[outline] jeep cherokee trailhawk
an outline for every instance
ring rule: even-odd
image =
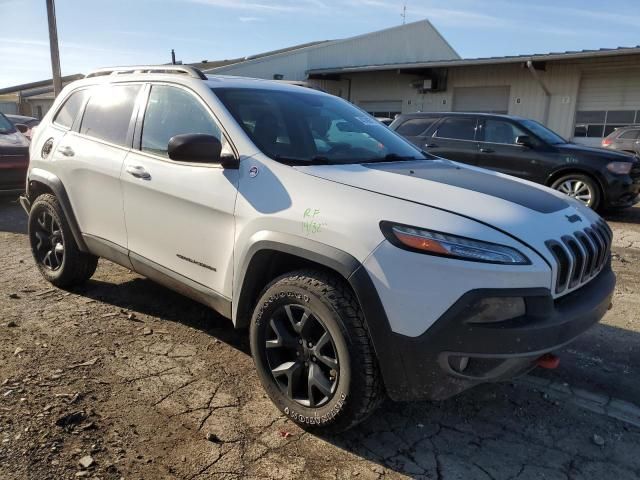
[[[427,155],[349,102],[319,91],[272,81],[206,75],[184,65],[103,69],[65,87],[35,133],[31,148],[26,194],[20,201],[29,215],[29,236],[35,261],[44,278],[63,289],[89,280],[102,256],[210,306],[239,328],[248,327],[252,353],[260,380],[274,403],[290,418],[310,429],[341,431],[366,418],[386,395],[395,400],[444,399],[479,383],[510,379],[554,358],[549,353],[569,342],[599,320],[609,307],[615,282],[610,263],[611,230],[599,216],[577,201],[540,185]]]

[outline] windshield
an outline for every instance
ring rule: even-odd
[[[13,124],[1,113],[0,114],[0,134],[6,134],[13,133],[15,132],[15,128]]]
[[[271,158],[287,163],[323,163],[340,164],[427,158],[424,154],[369,115],[351,104],[337,97],[314,93],[261,89],[215,88],[214,92],[260,150]]]
[[[565,139],[546,127],[536,121],[527,119],[520,122],[535,135],[545,142],[549,144],[564,144],[568,142]]]

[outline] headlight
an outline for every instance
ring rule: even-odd
[[[411,251],[445,257],[487,263],[517,265],[527,265],[532,263],[527,257],[516,249],[506,246],[430,230],[382,221],[380,226],[384,235],[391,243],[400,248]]]
[[[632,162],[612,162],[607,165],[607,169],[614,174],[618,174],[622,175],[629,174],[633,166]]]

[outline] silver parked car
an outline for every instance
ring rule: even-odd
[[[614,131],[602,140],[602,147],[629,153],[636,153],[638,149],[637,141],[640,139],[640,124],[636,125],[631,125],[615,129]]]

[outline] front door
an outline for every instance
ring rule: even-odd
[[[452,116],[443,119],[436,127],[432,136],[426,137],[422,149],[432,154],[448,159],[472,165],[476,165],[477,161],[478,145],[475,139],[477,127],[477,121],[475,117],[471,116]]]
[[[480,121],[478,137],[479,141],[478,166],[510,175],[537,182],[543,182],[548,171],[544,153],[539,150],[540,146],[535,138],[525,132],[512,122],[498,118],[488,118]],[[526,146],[516,144],[517,136],[528,136],[536,145]]]
[[[238,170],[227,170],[216,164],[202,164],[173,161],[168,158],[167,147],[170,139],[177,134],[202,133],[218,136],[223,144],[223,150],[228,147],[220,128],[206,105],[191,91],[174,85],[154,84],[150,88],[143,119],[132,150],[126,158],[121,178],[124,197],[125,218],[130,252],[149,262],[209,288],[226,297],[231,297],[232,260],[235,230],[234,211],[238,181]]]

